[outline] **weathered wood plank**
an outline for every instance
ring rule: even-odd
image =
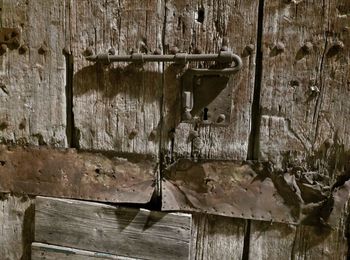
[[[347,26],[350,22],[350,16],[347,15],[349,8],[346,0],[329,0],[319,4],[312,0],[304,1],[291,1],[287,3],[277,0],[266,2],[264,10],[263,37],[263,76],[261,84],[261,106],[262,114],[260,134],[260,159],[273,162],[276,168],[284,169],[289,164],[299,164],[307,169],[313,168],[323,174],[335,179],[337,173],[333,171],[341,171],[345,165],[350,143],[348,121],[350,107],[348,82],[350,78],[349,62],[350,58],[350,34]],[[335,163],[336,167],[330,166]]]
[[[0,193],[0,259],[30,259],[31,251],[30,246],[34,238],[34,200],[25,196],[19,196]]]
[[[258,0],[240,1],[233,0],[207,1],[192,0],[188,1],[166,0],[166,16],[164,46],[165,52],[173,51],[175,46],[181,51],[189,53],[197,52],[200,50],[204,53],[217,53],[223,45],[234,52],[243,56],[243,69],[230,80],[229,84],[233,85],[232,100],[232,110],[231,123],[228,127],[216,126],[197,126],[181,123],[181,115],[183,111],[181,107],[181,89],[180,80],[183,70],[171,65],[167,66],[165,70],[163,119],[164,117],[162,144],[164,154],[168,155],[167,151],[171,152],[170,158],[183,157],[189,157],[195,153],[202,158],[225,159],[247,159],[248,139],[250,131],[250,123],[251,103],[254,84],[255,62],[255,52],[248,53],[245,48],[249,45],[253,49],[256,42],[258,10]],[[191,132],[194,128],[198,133],[200,142],[191,142]],[[196,67],[210,66],[204,63],[189,65]],[[168,134],[175,130],[175,134]]]
[[[335,230],[325,229],[320,227],[302,226],[297,227],[290,225],[278,223],[272,223],[257,221],[252,221],[251,228],[249,256],[250,259],[313,259],[332,259],[336,260],[347,259],[347,240],[345,236],[346,228],[346,223],[341,219],[339,225]]]
[[[109,52],[119,54],[126,54],[134,52],[150,53],[161,47],[162,41],[163,12],[162,1],[147,0],[142,2],[134,0],[130,1],[75,1],[72,5],[71,25],[72,39],[72,50],[74,58],[74,115],[78,146],[85,149],[115,150],[113,151],[145,153],[158,155],[159,145],[162,75],[162,63],[148,63],[142,67],[132,64],[126,66],[118,64],[110,65],[93,64],[86,61],[83,54],[87,55],[93,52]]]
[[[185,214],[178,214],[172,213],[168,214],[140,209],[123,208],[88,202],[40,197],[37,197],[36,202],[35,225],[35,241],[80,249],[138,258],[149,259],[188,259],[189,255],[191,228],[191,215]]]
[[[156,175],[156,159],[149,156],[125,154],[118,154],[111,152],[107,153],[78,152],[73,149],[55,149],[44,147],[12,147],[0,146],[0,191],[5,192],[11,192],[58,197],[124,203],[147,203],[150,201],[155,189]]]
[[[40,243],[33,243],[31,249],[32,247],[32,255],[31,259],[34,260],[84,260],[109,259],[128,260],[132,260],[133,258],[124,257],[103,253],[94,252],[90,251],[76,249],[72,248],[46,244]]]
[[[239,219],[210,215],[198,214],[194,214],[192,222],[191,257],[191,259],[227,259],[238,260],[242,259],[244,241],[243,240],[245,229],[246,221]]]
[[[28,144],[48,144],[63,147],[67,146],[66,129],[66,98],[65,93],[66,75],[65,58],[62,52],[65,45],[69,43],[69,39],[65,22],[66,10],[66,0],[45,0],[33,1],[29,2],[24,0],[15,1],[11,0],[3,0],[0,13],[2,27],[11,27],[18,28],[21,34],[20,47],[11,47],[4,53],[0,57],[0,142],[5,143]]]

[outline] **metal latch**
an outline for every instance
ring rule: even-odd
[[[231,95],[232,93],[232,84],[228,85],[229,80],[231,75],[241,69],[242,65],[242,61],[239,56],[229,51],[222,51],[218,54],[193,54],[179,53],[172,55],[168,54],[166,55],[146,54],[136,53],[129,55],[118,55],[102,54],[87,56],[86,59],[90,61],[106,63],[117,62],[132,62],[136,63],[153,62],[173,62],[177,64],[185,64],[192,61],[213,61],[218,63],[221,69],[198,69],[194,68],[186,70],[182,77],[182,92],[183,96],[182,105],[183,111],[182,121],[193,123],[200,123],[226,125],[230,122],[232,101]],[[234,66],[230,65],[234,62]]]

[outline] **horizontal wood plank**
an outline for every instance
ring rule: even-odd
[[[53,245],[46,244],[42,243],[32,243],[32,260],[105,260],[109,259],[126,260],[132,260],[133,258],[124,257],[108,254],[89,251],[76,249],[72,248]]]
[[[178,214],[172,213],[168,214],[141,209],[124,208],[89,202],[42,197],[37,197],[36,201],[35,232],[35,241],[80,249],[138,258],[149,259],[188,259],[189,253],[191,230],[191,215],[185,214]]]

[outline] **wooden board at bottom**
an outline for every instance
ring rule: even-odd
[[[124,260],[131,260],[134,258],[129,258],[108,254],[89,251],[76,249],[72,248],[52,245],[40,243],[32,243],[32,260],[107,260],[111,259]]]
[[[189,259],[191,228],[191,215],[179,213],[165,213],[152,211],[141,209],[117,207],[103,204],[83,201],[71,200],[43,197],[37,197],[35,211],[35,242],[39,242],[85,250],[145,259]]]

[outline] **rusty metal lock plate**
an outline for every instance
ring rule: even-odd
[[[228,125],[230,122],[232,107],[232,100],[231,96],[232,92],[232,84],[228,84],[229,82],[230,76],[234,71],[229,68],[224,69],[190,69],[186,71],[182,78],[183,98],[182,106],[183,108],[183,112],[182,121],[191,123],[192,122],[196,122],[202,124]]]
[[[11,49],[18,48],[20,43],[20,30],[17,28],[1,28],[0,31],[0,44],[5,44]]]

